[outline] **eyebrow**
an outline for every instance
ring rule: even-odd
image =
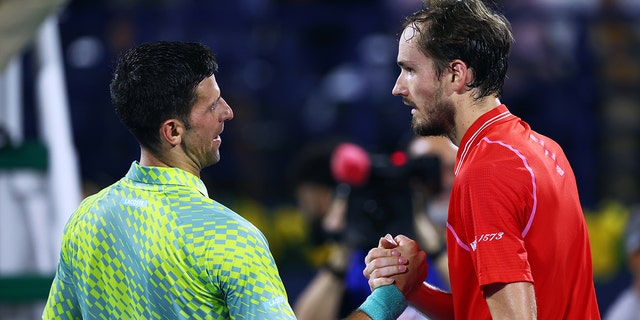
[[[397,61],[397,65],[402,68],[414,68],[410,66],[413,64],[410,61],[406,60],[399,60],[401,61]]]

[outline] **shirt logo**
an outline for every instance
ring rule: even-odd
[[[147,205],[147,200],[131,198],[124,198],[122,202],[124,205],[138,207],[146,207]]]
[[[495,233],[488,233],[480,235],[475,237],[474,241],[470,243],[470,245],[472,249],[472,251],[476,251],[477,246],[479,242],[490,242],[500,240],[504,237],[504,232],[497,232]]]
[[[271,307],[275,307],[273,306],[279,305],[285,302],[285,298],[281,296],[280,296],[268,301],[268,305]]]

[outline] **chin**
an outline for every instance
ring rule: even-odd
[[[206,161],[203,162],[203,168],[211,166],[217,164],[220,160],[220,155],[216,153],[210,157],[207,158]]]
[[[415,134],[419,136],[444,136],[446,135],[446,131],[445,129],[438,126],[432,125],[434,124],[420,123],[415,123],[412,127]]]
[[[219,151],[216,151],[213,157],[211,165],[216,164],[221,160],[221,157]]]

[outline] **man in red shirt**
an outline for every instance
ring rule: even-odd
[[[479,0],[442,0],[433,2],[407,18],[399,41],[398,64],[401,70],[392,94],[402,97],[405,104],[412,107],[412,125],[417,135],[445,135],[459,147],[455,169],[456,176],[451,196],[447,226],[447,246],[451,285],[451,294],[422,282],[426,272],[425,255],[413,240],[403,236],[381,238],[379,247],[371,250],[366,258],[367,267],[364,272],[373,291],[367,301],[352,315],[350,319],[393,319],[407,302],[434,319],[600,319],[594,288],[589,240],[573,172],[561,148],[552,140],[535,132],[523,121],[512,114],[499,100],[507,68],[507,60],[512,39],[508,21],[500,14],[493,12]]]

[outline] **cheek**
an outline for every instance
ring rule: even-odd
[[[414,94],[418,99],[425,100],[431,100],[433,99],[435,90],[429,85],[425,82],[415,81],[417,82],[414,82],[413,90]]]
[[[207,120],[207,121],[202,123],[200,129],[201,136],[204,138],[210,138],[214,136],[218,130],[217,122]]]

